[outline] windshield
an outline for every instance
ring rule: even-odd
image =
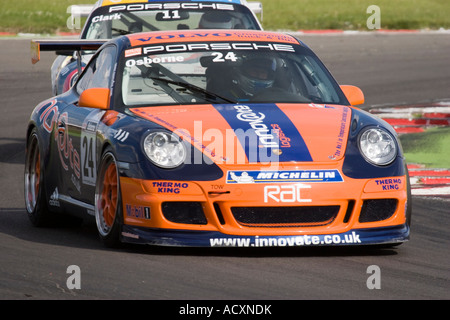
[[[191,2],[183,3],[165,3],[135,3],[127,5],[121,5],[101,7],[97,8],[90,16],[86,24],[82,34],[82,38],[91,39],[109,39],[128,34],[140,32],[155,31],[191,29],[241,29],[256,30],[261,29],[252,12],[245,6],[236,4]]]
[[[329,104],[347,104],[346,100],[335,81],[315,55],[305,46],[270,43],[243,43],[181,43],[134,48],[125,50],[122,64],[123,70],[118,72],[122,74],[121,87],[124,106],[218,103],[243,103],[247,102],[258,103],[306,103]]]

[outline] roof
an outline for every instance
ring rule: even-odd
[[[178,1],[150,0],[147,1],[143,0],[101,0],[97,2],[102,6],[124,4],[148,2],[208,2],[225,3],[246,4],[246,0],[240,1],[242,0],[182,0]]]
[[[225,3],[240,4],[246,6],[255,14],[260,14],[262,19],[263,10],[262,3],[258,1],[236,0],[178,0],[180,1],[172,0],[167,1],[161,0],[102,0],[98,0],[95,4],[91,5],[87,5],[83,4],[69,6],[73,16],[75,14],[81,16],[87,17],[93,10],[99,7],[116,5],[123,4],[143,3],[148,2],[148,3],[155,2],[161,3],[162,2],[190,2],[205,3],[209,2],[220,3]]]

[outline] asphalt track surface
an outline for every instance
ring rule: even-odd
[[[99,241],[93,225],[72,226],[63,224],[53,228],[33,228],[26,215],[23,197],[23,169],[25,142],[25,128],[28,117],[35,105],[50,95],[50,67],[54,54],[44,53],[41,62],[33,66],[30,62],[30,39],[0,39],[0,101],[1,105],[0,128],[0,299],[79,299],[224,300],[387,299],[450,299],[450,221],[449,202],[433,199],[413,198],[412,232],[410,241],[394,249],[340,248],[293,248],[250,250],[242,249],[187,249],[128,246],[119,250],[105,249]],[[352,84],[360,86],[366,94],[366,106],[414,103],[450,98],[450,34],[414,34],[377,34],[317,36],[310,35],[302,36],[303,40],[315,50],[341,84]],[[68,289],[67,280],[73,274],[66,269],[73,264],[80,268],[81,289]],[[381,285],[380,289],[368,289],[367,282],[372,273],[367,269],[372,265],[379,266]]]

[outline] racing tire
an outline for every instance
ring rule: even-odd
[[[28,138],[26,150],[24,174],[24,189],[25,205],[28,217],[34,226],[39,227],[48,226],[51,221],[51,215],[48,209],[45,195],[44,180],[44,167],[42,159],[42,148],[36,128],[33,128]]]
[[[123,221],[122,214],[122,208],[119,176],[117,162],[111,148],[107,148],[102,156],[98,171],[95,192],[95,216],[98,233],[101,240],[106,247],[114,248],[119,246],[122,242],[120,241]]]

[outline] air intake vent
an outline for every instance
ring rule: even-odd
[[[398,201],[395,199],[375,199],[371,200],[364,200],[359,219],[359,222],[372,222],[385,220],[391,217],[395,213],[397,206]]]
[[[162,205],[162,212],[165,218],[170,221],[175,223],[192,224],[203,225],[207,224],[207,220],[204,214],[202,204],[199,202],[164,202]]]
[[[235,207],[231,208],[233,216],[239,224],[249,227],[308,227],[321,226],[329,224],[334,220],[338,213],[340,208],[339,206],[302,206],[300,207]]]

